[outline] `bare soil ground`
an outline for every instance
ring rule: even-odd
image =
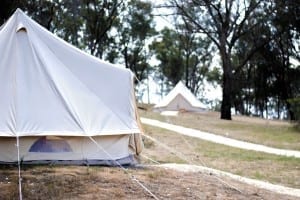
[[[37,166],[35,167],[24,167],[22,173],[23,181],[22,185],[23,193],[23,199],[97,199],[154,199],[144,190],[130,178],[132,174],[151,191],[154,195],[160,199],[241,199],[239,200],[248,199],[272,199],[293,200],[298,198],[290,196],[274,193],[228,179],[224,180],[238,188],[239,192],[228,185],[216,180],[216,177],[201,173],[187,173],[150,167],[148,168],[128,168],[126,173],[120,168],[72,166],[57,166],[53,167],[43,166]],[[18,199],[17,170],[12,167],[2,167],[0,175],[0,199]]]

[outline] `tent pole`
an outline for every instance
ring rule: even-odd
[[[16,137],[17,143],[16,147],[17,146],[18,162],[18,177],[19,183],[18,181],[19,187],[19,200],[22,200],[22,184],[21,186],[22,182],[21,173],[20,158],[20,153],[19,140],[19,136]]]

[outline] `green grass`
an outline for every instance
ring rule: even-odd
[[[165,122],[183,126],[200,130],[232,138],[254,143],[261,144],[277,148],[296,150],[300,150],[300,131],[292,124],[284,121],[268,120],[257,118],[238,116],[233,116],[233,120],[229,121],[219,119],[219,113],[208,112],[196,114],[186,113],[182,113],[177,116],[162,116],[158,113],[147,111],[140,111],[140,116],[159,120]]]
[[[251,136],[253,141],[257,141],[258,143],[263,142],[265,141],[263,140],[269,140],[271,144],[271,142],[275,143],[279,143],[279,147],[281,142],[292,143],[299,142],[300,133],[290,124],[277,125],[261,124],[247,123],[243,122],[239,122],[233,121],[235,122],[229,122],[225,124],[216,124],[216,127],[230,133],[233,132],[233,136],[242,137],[240,138],[246,137],[250,138]],[[300,150],[300,147],[298,143],[298,147]]]
[[[262,172],[256,171],[254,174],[255,178],[258,179],[262,179],[267,178],[262,174],[260,173]]]
[[[160,150],[160,156],[156,155],[161,162],[183,162],[193,164],[205,165],[209,167],[226,171],[243,176],[273,182],[271,183],[286,185],[292,187],[300,188],[300,159],[291,157],[278,156],[259,152],[243,150],[209,142],[177,134],[164,129],[144,125],[146,132],[176,150],[181,158],[171,159],[175,156],[167,156],[163,154],[164,150]],[[274,121],[248,117],[242,117],[234,116],[232,121],[220,120],[218,113],[203,113],[197,114],[183,113],[176,117],[168,116],[162,116],[158,113],[141,111],[141,116],[200,130],[255,143],[262,144],[279,148],[300,150],[300,132],[294,125],[283,121]],[[151,147],[149,152],[155,154],[155,150],[162,148],[156,145]],[[186,159],[182,160],[182,154]],[[146,148],[146,152],[150,149]]]
[[[183,163],[200,165],[236,174],[247,177],[272,182],[270,183],[285,185],[291,187],[300,188],[300,158],[279,156],[253,151],[244,150],[201,140],[186,136],[181,135],[164,129],[144,125],[147,134],[171,148],[172,152],[169,151],[157,144],[145,148],[144,152],[142,153],[161,163]],[[142,162],[151,162],[145,160]]]

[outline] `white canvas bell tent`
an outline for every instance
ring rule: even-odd
[[[130,164],[134,162],[134,155],[141,153],[142,145],[140,136],[141,130],[136,110],[133,83],[133,75],[130,71],[102,61],[81,51],[49,32],[31,19],[18,9],[0,29],[0,92],[0,163],[13,163],[20,160],[24,163],[35,163],[54,162],[88,164],[114,164],[116,159],[120,164]],[[16,141],[19,141],[19,157],[16,146]]]
[[[201,112],[206,110],[206,106],[199,101],[184,84],[180,81],[176,84],[176,85],[159,103],[154,106],[153,110],[161,112],[166,111],[180,111],[197,112]]]

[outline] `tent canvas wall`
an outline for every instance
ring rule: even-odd
[[[199,112],[204,111],[207,107],[199,101],[190,91],[180,80],[176,85],[159,103],[154,106],[154,111],[180,111]]]
[[[84,163],[110,163],[115,160],[119,160],[123,164],[129,164],[133,162],[133,157],[141,152],[142,145],[140,135],[141,131],[136,110],[133,81],[133,74],[127,69],[118,67],[100,60],[81,51],[49,32],[31,19],[18,9],[0,29],[0,92],[0,163],[15,162],[20,159],[24,162],[33,163],[37,162],[54,161]],[[20,149],[20,157],[17,153],[16,142],[18,138]]]

